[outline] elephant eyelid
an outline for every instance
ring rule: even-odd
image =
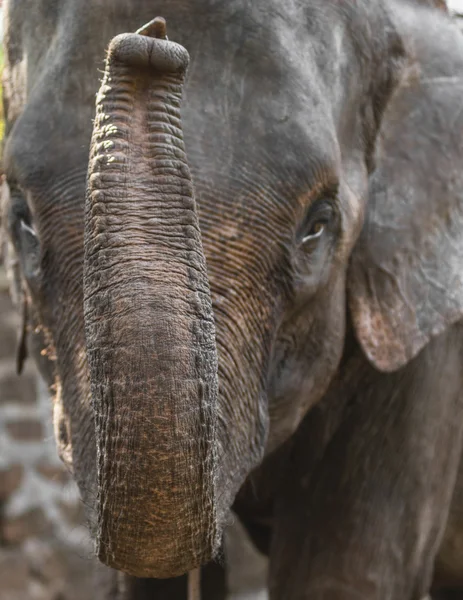
[[[18,195],[26,196],[25,191],[21,185],[14,176],[8,174],[8,171],[5,176],[5,181],[9,189],[9,194],[10,192],[11,197]]]
[[[314,225],[319,226],[317,230],[312,233],[309,234],[302,238],[302,244],[304,244],[308,242],[314,241],[322,237],[323,234],[325,230],[325,224],[320,223],[322,222],[318,222]]]
[[[36,235],[33,225],[33,218],[31,209],[27,200],[27,193],[15,182],[11,183],[7,180],[6,182],[8,186],[9,193],[8,208],[8,223],[11,230],[16,229],[16,231],[26,231],[25,227],[29,228],[31,234]]]
[[[18,229],[18,238],[15,243],[19,253],[19,258],[23,273],[27,281],[31,284],[35,285],[40,274],[40,246],[38,237],[36,231],[26,222],[22,219],[20,219]]]

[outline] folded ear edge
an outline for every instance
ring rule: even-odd
[[[436,315],[432,327],[427,331],[422,331],[414,321],[412,313],[407,315],[409,326],[403,326],[403,320],[399,317],[393,322],[385,316],[391,308],[384,309],[380,301],[372,302],[372,299],[358,293],[358,287],[349,285],[348,296],[348,305],[357,339],[369,362],[378,370],[385,373],[393,372],[402,368],[417,356],[433,337],[437,337],[454,324],[463,319],[463,310],[458,307],[447,310],[445,315]],[[407,312],[405,307],[399,305],[395,307],[397,315]]]

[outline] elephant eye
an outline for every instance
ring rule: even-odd
[[[37,233],[34,227],[31,214],[24,193],[18,187],[9,185],[10,200],[8,206],[7,219],[9,234],[19,260],[24,277],[30,284],[34,286],[40,274],[40,245]]]
[[[332,204],[325,200],[313,204],[304,221],[301,233],[301,240],[302,244],[305,244],[316,241],[321,238],[333,221],[334,211]]]
[[[317,221],[319,222],[314,223],[311,228],[309,232],[303,237],[302,242],[303,244],[317,239],[322,236],[325,229],[325,223],[321,221]]]

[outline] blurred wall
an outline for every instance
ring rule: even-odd
[[[93,598],[91,548],[86,530],[83,524],[83,513],[75,485],[59,460],[56,452],[52,429],[50,400],[38,378],[31,360],[26,362],[25,372],[19,378],[15,372],[16,332],[20,322],[9,300],[4,272],[0,268],[0,600],[86,600]]]
[[[84,522],[83,509],[74,483],[57,456],[53,434],[50,398],[36,372],[32,360],[27,360],[24,373],[19,377],[15,374],[15,351],[19,319],[10,302],[4,271],[0,267],[0,600],[87,600],[99,598],[108,583],[108,573],[92,559],[92,548]],[[263,588],[266,576],[267,561],[254,550],[237,522],[229,531],[226,548],[230,566],[228,575],[231,600],[266,600],[267,595]],[[94,585],[97,579],[102,587],[98,593]]]

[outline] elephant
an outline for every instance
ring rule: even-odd
[[[201,567],[203,598],[224,598],[222,537],[236,513],[259,549],[269,556],[268,588],[271,600],[420,600],[438,588],[463,586],[458,556],[458,472],[462,446],[463,160],[463,37],[440,1],[426,0],[226,0],[35,0],[6,2],[4,98],[6,121],[2,199],[6,264],[24,321],[18,355],[19,369],[29,349],[50,387],[57,449],[79,486],[99,560],[116,573],[107,598],[186,598],[186,576]]]

